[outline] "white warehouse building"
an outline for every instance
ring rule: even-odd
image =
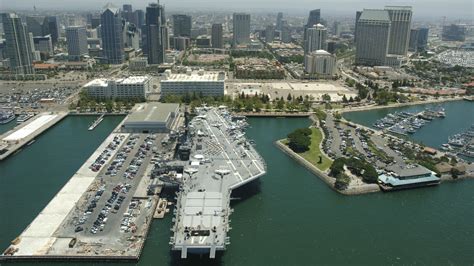
[[[103,78],[96,79],[84,85],[84,89],[90,97],[103,100],[112,99],[128,100],[131,99],[146,99],[146,98],[150,91],[150,78],[146,76],[132,76],[127,78],[122,78],[111,80]]]
[[[336,57],[328,52],[324,50],[317,50],[305,56],[305,72],[312,76],[316,76],[322,78],[329,78],[334,75],[336,62]]]
[[[225,72],[205,72],[201,70],[197,72],[193,72],[189,70],[185,73],[173,73],[169,70],[166,70],[164,76],[160,82],[161,86],[161,96],[190,94],[195,93],[204,96],[224,96],[225,80]]]

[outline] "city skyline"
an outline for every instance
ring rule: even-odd
[[[343,0],[333,1],[314,2],[306,0],[301,0],[293,1],[290,6],[287,2],[281,3],[274,3],[268,0],[252,1],[246,0],[235,3],[229,0],[219,1],[215,0],[201,1],[197,4],[192,1],[175,1],[163,0],[159,2],[167,7],[166,8],[172,12],[195,11],[216,11],[237,12],[246,11],[267,13],[282,12],[291,14],[304,15],[311,9],[322,9],[322,12],[327,15],[351,15],[354,11],[364,7],[370,6],[376,8],[382,8],[386,5],[411,5],[416,12],[415,18],[432,18],[445,16],[450,19],[472,19],[472,14],[474,11],[474,4],[469,0],[439,1],[432,2],[427,0],[409,1],[376,1],[372,0],[360,1]],[[39,10],[53,9],[56,10],[90,10],[100,9],[107,4],[108,0],[100,0],[98,1],[86,0],[78,2],[72,2],[65,7],[62,1],[56,0],[25,0],[20,2],[4,2],[0,5],[3,10],[33,10],[35,6]],[[126,2],[114,2],[115,5],[130,4],[136,9],[144,9],[150,1],[142,0],[134,0]]]

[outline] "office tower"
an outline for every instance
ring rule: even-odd
[[[428,39],[429,29],[427,28],[419,28],[418,31],[418,49],[419,51],[423,51],[427,49],[428,45]]]
[[[91,28],[95,29],[98,28],[101,23],[101,17],[96,15],[94,15],[91,19]]]
[[[118,8],[109,3],[105,7],[103,12],[101,15],[101,33],[103,49],[103,56],[109,64],[122,64],[124,60],[123,28],[123,24],[121,16]]]
[[[177,15],[173,15],[173,35],[176,37],[183,36],[187,37],[191,37],[191,33],[192,23],[191,16],[179,14]]]
[[[244,13],[234,13],[233,16],[233,45],[235,46],[243,44],[248,44],[250,41],[250,14]]]
[[[21,75],[26,74],[34,74],[34,70],[32,65],[33,57],[32,59],[33,54],[30,39],[30,34],[28,34],[26,26],[22,22],[20,18],[15,14],[11,13],[4,13],[2,16],[2,20],[5,39],[6,40],[5,55],[10,61],[10,68],[11,72]]]
[[[291,33],[291,29],[286,20],[282,20],[282,29],[280,32],[280,41],[284,42],[285,43],[291,43],[292,41]]]
[[[309,28],[315,25],[320,24],[321,24],[321,13],[320,9],[314,9],[316,10],[311,10],[309,14],[308,20],[306,26],[306,28]]]
[[[308,19],[306,25],[304,26],[303,39],[303,43],[306,43],[307,41],[307,29],[313,27],[314,25],[321,24],[321,13],[320,9],[316,9],[310,11]]]
[[[126,12],[130,12],[131,14],[132,10],[132,5],[130,4],[123,4],[123,11]]]
[[[388,46],[390,35],[390,26],[391,24],[389,15],[387,10],[364,9],[362,12],[357,22],[357,30],[356,34],[357,38],[356,47],[356,64],[373,66],[385,64],[388,50]]]
[[[190,43],[190,38],[188,37],[181,36],[177,37],[174,37],[173,40],[173,45],[174,49],[181,51],[183,51],[187,49],[189,47]]]
[[[132,23],[133,23],[139,27],[137,28],[141,28],[145,23],[145,14],[143,10],[135,10],[133,13],[133,19]]]
[[[442,40],[445,41],[465,41],[466,33],[466,28],[464,25],[452,24],[451,25],[443,26],[442,35]]]
[[[134,14],[132,11],[132,5],[128,4],[123,4],[122,11],[122,17],[125,21],[133,23],[134,17],[133,18]]]
[[[341,29],[340,22],[336,21],[333,24],[333,35],[338,36],[340,35]]]
[[[273,42],[274,38],[275,28],[273,25],[268,25],[265,30],[265,41],[268,43]]]
[[[356,43],[357,39],[357,27],[358,21],[362,13],[362,11],[356,11],[356,19],[355,23],[354,36],[354,43]]]
[[[305,72],[311,75],[311,76],[315,76],[323,78],[328,78],[334,75],[336,63],[336,57],[328,52],[323,50],[318,50],[312,52],[305,56],[305,60],[304,62],[305,68]]]
[[[214,24],[212,25],[211,36],[211,40],[212,48],[222,49],[224,47],[223,42],[223,29],[222,24]]]
[[[411,29],[410,33],[409,46],[409,51],[416,52],[418,49],[418,44],[419,30],[417,29]]]
[[[58,42],[59,34],[59,26],[57,21],[57,17],[53,16],[47,16],[44,18],[43,27],[43,36],[47,35],[51,35],[51,40],[54,47]]]
[[[280,30],[281,32],[283,24],[282,23],[283,18],[283,14],[284,13],[280,12],[277,14],[276,29],[276,30]]]
[[[319,50],[327,50],[327,29],[323,26],[324,25],[318,24],[307,29],[307,36],[306,41],[304,46],[305,54],[308,54],[314,51]]]
[[[136,50],[140,49],[139,48],[139,44],[140,36],[139,31],[136,25],[132,23],[128,22],[125,23],[124,32],[124,46],[128,48],[132,48]]]
[[[45,60],[53,54],[53,47],[51,35],[47,35],[45,36],[39,36],[33,37],[34,46],[36,51],[39,51],[41,59]]]
[[[146,52],[148,60],[148,64],[160,64],[164,62],[165,55],[164,50],[164,31],[162,23],[163,21],[164,7],[156,3],[150,3],[146,10],[145,22],[146,36]]]
[[[66,28],[66,38],[68,47],[68,51],[69,57],[76,60],[80,59],[81,56],[86,55],[88,54],[87,37],[86,28],[83,26],[73,26]]]
[[[412,8],[408,6],[386,6],[385,8],[388,12],[391,24],[390,29],[389,45],[388,50],[388,54],[395,55],[406,56],[408,49],[410,34],[412,14]]]
[[[26,18],[27,30],[33,34],[33,36],[43,36],[43,25],[44,17],[42,16],[27,16]]]

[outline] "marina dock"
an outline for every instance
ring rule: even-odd
[[[101,114],[93,123],[88,129],[90,131],[94,130],[99,124],[103,121],[105,114]]]
[[[31,144],[34,142],[35,138],[67,116],[69,114],[66,112],[60,112],[56,113],[50,112],[44,112],[46,113],[41,113],[32,118],[0,136],[0,161],[20,150],[23,146]]]

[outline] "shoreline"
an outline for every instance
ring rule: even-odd
[[[347,189],[343,190],[339,190],[334,187],[335,179],[329,176],[326,172],[319,169],[301,156],[293,151],[288,147],[281,142],[283,140],[278,140],[274,142],[277,147],[286,154],[290,157],[294,159],[303,166],[311,172],[318,177],[325,183],[333,190],[341,194],[349,196],[365,194],[368,193],[381,192],[380,187],[376,184],[365,184],[361,186],[354,186],[350,183]]]
[[[436,99],[424,101],[420,101],[404,103],[399,103],[388,105],[375,105],[356,107],[353,108],[349,107],[350,108],[333,109],[333,110],[338,112],[341,114],[349,112],[353,112],[366,111],[382,109],[391,108],[395,108],[408,106],[421,105],[437,103],[441,103],[455,101],[459,101],[464,100],[463,97],[455,97],[453,98],[448,98]]]

